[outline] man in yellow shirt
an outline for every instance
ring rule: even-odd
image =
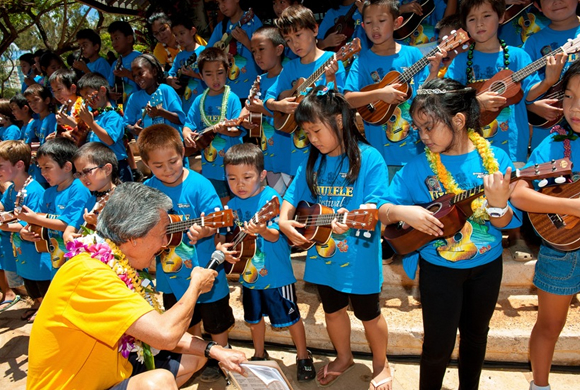
[[[161,309],[149,279],[142,277],[138,272],[148,267],[156,253],[167,244],[166,231],[169,219],[167,212],[172,206],[171,200],[158,190],[136,183],[124,183],[115,189],[98,219],[97,234],[72,242],[67,246],[71,259],[60,268],[53,280],[33,326],[30,339],[27,389],[176,389],[187,381],[192,374],[203,367],[207,357],[215,358],[232,371],[243,372],[240,364],[247,359],[244,354],[195,337],[186,332],[199,295],[210,290],[217,272],[196,266],[192,271],[190,286],[180,301],[166,312]],[[195,225],[186,234],[193,243],[203,228]],[[154,362],[155,369],[146,370]]]

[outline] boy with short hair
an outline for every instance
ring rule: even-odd
[[[36,79],[39,76],[35,76],[34,67],[35,62],[33,53],[25,53],[19,57],[19,62],[21,71],[24,77],[21,88],[21,94],[25,91],[27,87],[37,82]]]
[[[182,49],[176,56],[171,68],[168,73],[167,83],[178,91],[182,91],[181,96],[183,111],[187,114],[194,100],[204,88],[204,86],[199,78],[201,76],[193,70],[196,63],[196,59],[206,47],[197,43],[196,38],[197,30],[192,21],[189,17],[179,17],[172,20],[171,29],[178,43]]]
[[[107,30],[110,35],[113,47],[118,56],[117,61],[113,64],[107,77],[110,86],[114,89],[117,84],[122,83],[122,90],[115,90],[116,95],[123,93],[123,96],[115,96],[115,99],[123,104],[125,103],[130,95],[139,88],[133,80],[133,76],[131,70],[131,64],[134,59],[142,53],[138,51],[133,50],[134,40],[134,32],[130,24],[124,21],[115,21],[109,25]]]
[[[60,137],[49,140],[38,149],[37,156],[37,162],[43,175],[51,187],[45,191],[39,212],[48,214],[45,216],[38,213],[34,210],[26,207],[17,215],[20,220],[48,229],[50,254],[53,275],[66,260],[64,255],[67,251],[63,239],[63,233],[68,225],[76,226],[77,222],[82,219],[85,204],[91,195],[87,188],[75,177],[72,159],[77,149],[76,145],[69,139]],[[20,231],[23,239],[36,242],[40,237],[27,226]]]
[[[316,374],[311,353],[306,347],[306,339],[304,326],[297,303],[295,288],[296,280],[294,276],[290,256],[290,249],[287,242],[281,235],[276,221],[256,221],[251,218],[275,196],[281,202],[281,197],[273,188],[261,185],[267,174],[264,168],[264,157],[259,147],[248,142],[230,147],[224,158],[225,171],[230,189],[234,196],[228,203],[229,208],[235,211],[243,224],[242,229],[248,234],[256,235],[256,254],[246,263],[245,270],[240,276],[243,292],[244,319],[250,326],[255,352],[251,360],[268,360],[269,356],[264,347],[265,337],[265,325],[264,316],[268,316],[272,326],[278,328],[287,326],[297,350],[296,361],[298,382],[314,380]],[[226,259],[234,264],[240,255],[232,249],[230,244],[218,244],[226,255]]]
[[[78,89],[81,95],[88,103],[88,107],[84,105],[80,108],[79,117],[87,126],[89,130],[87,142],[99,142],[108,146],[115,154],[118,161],[119,176],[122,182],[133,181],[133,176],[128,161],[128,157],[126,148],[124,144],[124,133],[123,118],[117,107],[113,107],[110,101],[108,80],[99,73],[87,73],[78,81]]]
[[[47,136],[55,132],[57,123],[55,115],[52,111],[52,95],[49,89],[39,84],[33,84],[25,90],[24,95],[30,107],[34,113],[38,114],[39,118],[39,125],[36,130],[36,137],[41,145],[45,142]]]
[[[33,118],[33,112],[28,103],[27,99],[23,95],[19,93],[14,96],[10,99],[10,106],[12,110],[13,114],[16,119],[22,123],[21,132],[23,138],[26,144],[30,144],[34,140],[36,128],[39,124],[39,122]]]
[[[101,47],[101,36],[92,29],[81,29],[76,36],[77,42],[80,49],[81,58],[74,61],[73,68],[77,69],[85,73],[99,73],[105,77],[109,76],[111,67],[107,61],[99,54]],[[83,61],[82,58],[88,59],[88,62]]]
[[[58,135],[68,138],[74,141],[72,131],[77,128],[78,124],[75,118],[83,103],[82,97],[78,94],[77,81],[77,75],[75,71],[71,69],[58,69],[49,77],[49,81],[54,97],[61,106],[55,116],[57,123],[60,126]]]
[[[198,60],[198,66],[203,80],[208,86],[204,93],[196,98],[187,116],[183,130],[183,135],[185,146],[196,147],[195,137],[210,126],[217,125],[214,129],[215,137],[202,153],[202,174],[211,181],[224,206],[229,199],[230,194],[228,189],[223,168],[223,156],[231,146],[241,143],[246,130],[241,130],[236,127],[228,127],[221,123],[225,120],[230,120],[239,117],[241,112],[241,104],[238,97],[226,83],[227,74],[229,67],[228,59],[222,50],[212,47],[208,47],[200,53]]]
[[[19,221],[15,221],[11,223],[1,225],[0,229],[10,234],[2,236],[2,246],[4,250],[4,260],[10,260],[14,262],[15,269],[9,264],[3,264],[4,269],[17,272],[23,279],[28,293],[34,301],[33,306],[22,315],[21,319],[32,322],[52,279],[49,253],[38,253],[33,243],[28,241],[22,241],[20,233],[24,224]],[[1,204],[2,211],[13,211],[17,216],[21,215],[14,209],[18,194],[25,195],[20,206],[28,209],[37,211],[41,208],[45,191],[43,187],[28,174],[31,157],[30,147],[21,141],[5,141],[0,144],[0,181],[9,181],[13,183],[3,194]]]
[[[411,101],[406,99],[406,94],[398,90],[392,85],[388,85],[382,88],[369,91],[360,91],[364,87],[376,83],[384,77],[389,71],[400,71],[413,65],[424,57],[418,48],[399,44],[394,40],[393,31],[401,25],[403,19],[400,15],[398,2],[394,0],[372,0],[364,4],[363,11],[364,30],[372,43],[372,48],[359,55],[352,64],[345,86],[345,98],[355,108],[362,107],[379,100],[388,104],[397,105],[392,118],[383,124],[372,124],[365,122],[365,135],[370,144],[380,151],[389,169],[389,178],[394,177],[395,173],[413,157],[421,153],[423,148],[418,132],[410,128],[411,120],[409,112]],[[431,77],[436,77],[436,71],[430,73],[426,67],[415,74],[410,83],[414,95],[419,86],[427,79]]]
[[[200,174],[183,166],[184,149],[182,140],[177,130],[166,124],[157,124],[146,128],[140,133],[137,143],[142,160],[152,171],[153,177],[147,180],[144,184],[160,190],[172,199],[173,209],[169,214],[175,214],[185,219],[199,218],[203,214],[207,215],[221,207],[220,201],[210,182]],[[196,266],[206,266],[215,248],[214,237],[216,229],[206,226],[200,226],[195,224],[177,247],[167,247],[157,259],[157,290],[163,292],[164,305],[167,310],[177,302],[188,288],[191,269]],[[201,336],[201,321],[203,321],[205,331],[212,335],[212,339],[224,347],[228,345],[228,331],[234,324],[234,317],[229,302],[229,287],[222,267],[210,292],[201,295],[195,308],[191,324],[193,334]],[[202,380],[209,382],[220,378],[219,370],[212,367],[208,372],[202,373]]]
[[[529,55],[522,49],[508,45],[498,37],[498,26],[504,15],[506,5],[504,0],[463,0],[460,5],[460,13],[463,24],[474,42],[466,52],[459,54],[449,66],[445,77],[454,79],[466,85],[482,81],[486,81],[502,70],[509,69],[515,72],[523,68],[532,62]],[[547,74],[547,78],[541,81],[535,72],[522,80],[521,87],[524,96],[518,103],[501,109],[507,99],[495,92],[487,91],[478,95],[481,111],[501,111],[495,120],[482,126],[483,134],[493,146],[497,146],[507,152],[513,162],[523,162],[527,160],[529,137],[529,129],[527,121],[526,101],[533,101],[548,89],[558,79],[560,72],[556,75],[552,72]]]
[[[572,39],[580,35],[580,19],[576,13],[579,0],[564,0],[554,6],[554,0],[541,0],[533,2],[551,22],[540,31],[530,36],[522,47],[530,56],[533,62],[566,43],[568,39]],[[563,93],[550,93],[533,102],[527,106],[527,110],[548,121],[552,121],[563,115],[563,109],[551,105],[558,101],[562,102]],[[532,131],[531,144],[532,151],[540,144],[542,140],[550,134],[549,128],[534,126]],[[557,62],[562,66],[558,78],[569,68],[572,63],[578,59],[578,54],[569,54],[566,59],[556,55]],[[541,78],[545,77],[545,69],[540,69],[537,75]]]
[[[284,10],[280,18],[275,21],[277,27],[290,49],[299,57],[286,63],[274,84],[263,95],[264,107],[271,111],[277,111],[285,113],[293,113],[298,105],[293,98],[286,98],[278,100],[279,95],[284,91],[291,89],[294,82],[301,77],[307,78],[336,53],[319,49],[316,45],[316,39],[318,32],[318,26],[311,10],[301,5],[292,5]],[[299,127],[294,133],[285,135],[290,139],[294,146],[284,152],[293,154],[297,156],[284,162],[290,162],[289,175],[294,176],[300,164],[308,154],[310,144],[304,131]],[[332,81],[336,89],[342,92],[344,84],[345,73],[342,61],[338,61],[338,72],[328,72],[319,78],[315,85],[324,85]]]

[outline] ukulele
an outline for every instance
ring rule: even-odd
[[[278,97],[278,101],[288,97],[295,97],[295,102],[299,103],[303,100],[305,96],[304,94],[307,88],[312,86],[325,72],[325,68],[334,60],[343,61],[351,57],[362,49],[361,48],[360,39],[356,38],[344,46],[335,54],[327,60],[306,79],[300,77],[295,83],[293,88],[282,92]],[[274,111],[274,127],[278,130],[287,133],[292,133],[296,130],[298,126],[294,118],[294,113],[285,113],[278,111]]]
[[[353,36],[355,29],[355,22],[353,16],[357,9],[356,3],[354,3],[345,15],[342,15],[335,20],[335,24],[330,28],[327,31],[324,38],[328,37],[330,34],[335,33],[342,34],[346,36],[346,42]],[[327,50],[336,52],[341,49],[341,45],[337,45],[339,46],[325,48]]]
[[[526,0],[526,2],[522,4],[506,4],[506,8],[504,13],[503,20],[499,25],[505,25],[511,21],[532,5],[533,1],[531,0]]]
[[[117,94],[120,94],[120,98],[117,101],[117,103],[123,103],[124,91],[124,85],[123,78],[118,76],[115,76],[114,81],[114,85],[113,92]],[[122,70],[123,68],[122,57],[120,54],[115,64],[114,70]]]
[[[341,223],[345,224],[350,228],[373,231],[378,221],[378,209],[359,209],[341,213],[334,213],[331,208],[318,204],[311,204],[305,201],[300,201],[296,210],[294,220],[306,225],[302,228],[295,229],[306,238],[310,242],[306,244],[298,245],[300,249],[307,250],[316,244],[324,244],[328,242],[331,237],[332,229],[331,224],[334,219]]]
[[[417,250],[426,244],[437,239],[445,239],[453,236],[463,228],[467,220],[473,213],[471,202],[483,194],[484,186],[483,184],[462,192],[458,194],[448,193],[430,202],[419,206],[428,210],[443,223],[443,237],[434,236],[421,232],[402,222],[386,226],[383,235],[387,240],[396,253],[404,255]],[[540,178],[556,177],[571,174],[571,161],[567,158],[537,165],[524,169],[515,169],[511,175],[511,182],[522,179],[530,181]]]
[[[179,88],[176,88],[176,92],[177,92],[179,96],[183,96],[189,81],[190,77],[182,74],[182,69],[186,68],[195,67],[197,60],[197,55],[194,51],[190,56],[180,67],[177,72],[176,77],[180,86]],[[196,74],[196,78],[201,78],[197,72]]]
[[[224,51],[229,48],[229,52],[233,55],[235,55],[236,51],[235,45],[233,45],[233,49],[230,45],[231,40],[232,41],[233,37],[231,33],[236,28],[240,27],[251,21],[254,16],[254,13],[251,7],[243,15],[234,28],[229,32],[224,33],[221,39],[215,43],[214,43],[213,47],[216,47]]]
[[[506,97],[506,102],[496,111],[481,110],[480,121],[482,126],[488,125],[499,115],[503,108],[513,104],[517,104],[523,97],[523,92],[521,88],[521,81],[538,70],[546,66],[547,58],[565,51],[568,54],[575,54],[580,46],[580,35],[574,39],[570,39],[567,43],[521,69],[515,72],[509,69],[505,69],[497,73],[490,80],[468,84],[472,87],[477,90],[477,96],[489,91],[496,92],[501,96]]]
[[[580,230],[578,226],[580,218],[570,214],[536,213],[528,212],[529,217],[532,225],[536,231],[551,247],[563,251],[572,251],[580,248]],[[580,195],[580,181],[560,185],[544,187],[539,191],[547,195],[565,199],[566,198],[578,198]]]
[[[249,122],[255,126],[249,129],[249,137],[262,137],[262,122],[263,114],[260,112],[254,112],[250,111],[249,116]],[[262,76],[258,75],[251,88],[249,93],[248,100],[251,101],[257,98],[261,95],[260,88],[261,77]]]
[[[423,15],[419,15],[412,12],[402,14],[403,21],[400,27],[393,31],[393,36],[395,40],[402,40],[408,37],[420,26],[424,19],[428,17],[435,9],[435,5],[434,0],[421,0],[422,14]]]
[[[364,92],[377,90],[393,84],[402,84],[397,89],[407,94],[406,100],[410,98],[412,94],[412,89],[409,84],[413,77],[430,63],[428,59],[443,50],[450,51],[470,41],[468,34],[462,29],[450,32],[450,35],[443,38],[442,42],[417,62],[408,68],[402,73],[395,71],[388,72],[378,83],[368,85],[360,89]],[[365,121],[371,124],[378,124],[383,125],[390,119],[398,106],[397,104],[390,104],[381,100],[377,100],[373,102],[356,108]],[[402,136],[398,137],[402,139],[406,137],[406,133]],[[408,133],[409,127],[404,132]]]
[[[147,104],[151,107],[162,108],[163,98],[160,88],[157,88],[153,94],[151,96]],[[143,107],[142,111],[141,124],[143,127],[145,118],[147,116],[147,112],[146,107]],[[150,118],[153,120],[156,118]]]
[[[215,129],[220,126],[233,127],[239,126],[247,117],[249,115],[243,115],[237,118],[230,120],[225,120],[213,125],[206,128],[201,132],[196,135],[194,139],[195,146],[191,147],[185,147],[185,156],[188,157],[193,155],[197,152],[207,148],[214,139],[216,135]]]
[[[78,116],[78,112],[74,112],[74,116],[77,126],[73,129],[71,133],[71,137],[73,141],[76,145],[80,147],[85,143],[89,133],[91,131],[87,124]],[[82,105],[86,107],[93,103],[97,100],[99,91],[94,91],[89,94],[89,96],[83,101]]]
[[[29,230],[39,236],[40,240],[34,242],[35,248],[37,252],[42,253],[47,252],[51,252],[54,250],[54,246],[50,241],[49,228],[43,226],[32,224],[28,224]],[[44,213],[36,213],[41,217],[52,219],[56,219],[56,215],[51,215]]]
[[[99,200],[96,203],[93,207],[90,212],[93,213],[98,216],[98,214],[102,211],[110,197],[114,191],[114,187],[105,195]],[[96,225],[88,223],[85,221],[81,227],[80,231],[81,230],[90,229],[88,230],[96,231]]]
[[[188,219],[183,219],[184,215],[169,214],[170,222],[167,227],[166,232],[168,243],[166,248],[173,248],[177,246],[182,242],[183,232],[187,231],[190,227],[196,224],[203,227],[207,226],[213,228],[221,228],[234,226],[234,215],[231,209],[223,209],[198,218]]]
[[[533,126],[548,129],[560,123],[563,117],[563,112],[559,114],[556,118],[552,120],[548,120],[528,110],[527,112],[528,116],[528,123]],[[541,99],[556,99],[557,101],[549,105],[556,107],[561,109],[563,106],[563,102],[564,94],[562,81],[561,78],[558,82],[548,89]]]
[[[27,179],[27,183],[25,182],[22,189],[17,193],[14,204],[14,211],[8,211],[0,212],[0,225],[6,224],[17,220],[17,218],[14,214],[14,212],[20,213],[22,210],[22,206],[24,199],[27,195],[26,185],[32,180]]]
[[[248,234],[241,230],[242,222],[236,226],[232,232],[226,235],[226,242],[235,244],[230,249],[238,252],[239,261],[234,264],[227,262],[223,263],[226,274],[239,274],[245,271],[247,262],[253,258],[256,252],[256,235]],[[278,197],[274,197],[269,201],[253,216],[251,220],[258,224],[266,222],[277,216],[280,210],[280,203]]]

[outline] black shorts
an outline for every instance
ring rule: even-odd
[[[156,369],[164,369],[169,370],[176,378],[180,366],[181,354],[167,351],[160,351],[154,358]],[[130,378],[124,380],[118,384],[110,388],[110,390],[126,390],[130,379],[135,376],[144,372],[147,371],[145,364],[137,361],[137,353],[134,352],[130,354],[128,359],[133,367],[133,371]]]
[[[24,284],[29,296],[33,299],[44,298],[47,292],[51,282],[50,280],[46,280],[40,281],[23,278]]]
[[[364,295],[344,293],[336,290],[331,287],[324,285],[317,285],[318,291],[325,313],[334,313],[348,306],[349,304],[349,299],[356,318],[362,321],[369,321],[378,317],[381,313],[379,301],[379,293]]]
[[[215,335],[220,334],[228,330],[234,325],[235,321],[232,309],[229,305],[229,294],[218,301],[207,303],[196,303],[193,315],[189,327],[196,325],[203,321],[204,330],[208,333]],[[167,294],[163,293],[163,301],[165,309],[167,310],[177,303],[175,296],[172,294]]]

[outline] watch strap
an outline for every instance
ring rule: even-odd
[[[210,357],[210,350],[214,345],[218,344],[218,343],[214,341],[210,341],[206,346],[205,350],[204,351],[204,356],[209,359]]]

